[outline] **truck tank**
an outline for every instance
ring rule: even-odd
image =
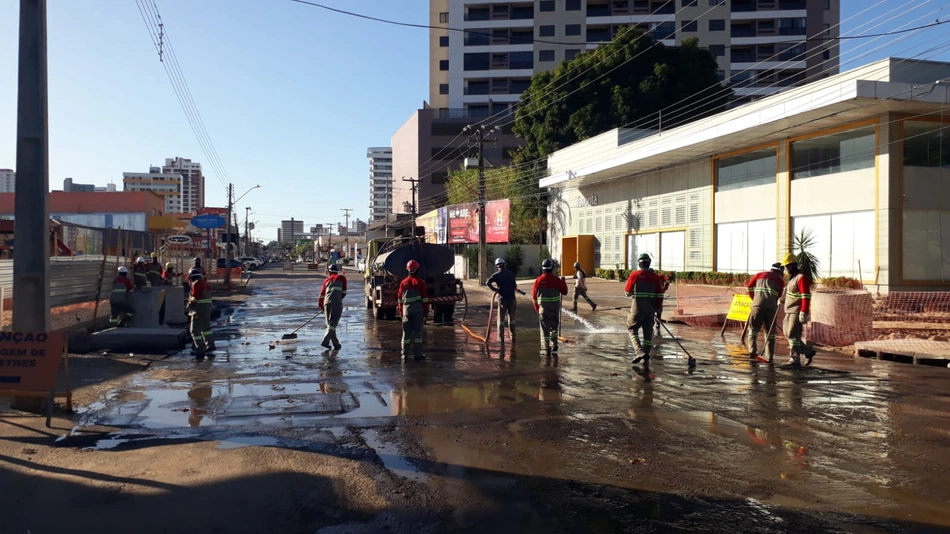
[[[394,277],[401,279],[408,275],[406,264],[414,258],[420,265],[418,273],[422,278],[436,277],[452,269],[455,260],[453,252],[444,246],[418,242],[411,245],[402,246],[378,256],[374,268],[384,270]]]

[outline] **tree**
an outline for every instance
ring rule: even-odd
[[[267,242],[266,248],[269,250],[274,251],[278,249],[280,245],[279,245],[278,241],[274,240],[273,240],[268,243]]]
[[[508,167],[485,170],[486,200],[510,199],[509,230],[509,242],[515,244],[539,244],[546,229],[543,196],[537,184],[537,177],[534,169],[519,169]],[[478,198],[478,169],[461,169],[450,173],[446,183],[446,191],[449,205],[476,202]]]
[[[305,258],[311,258],[314,252],[313,241],[309,239],[301,239],[297,241],[295,251],[297,256]]]
[[[700,48],[698,38],[684,40],[679,47],[666,47],[637,29],[628,27],[621,30],[612,41],[570,61],[563,62],[553,70],[535,74],[529,88],[523,93],[516,114],[513,132],[526,142],[516,153],[516,164],[540,160],[557,150],[612,129],[633,123],[644,123],[639,127],[653,129],[675,127],[710,115],[723,110],[731,95],[731,90],[721,90],[717,73],[717,62],[708,51]],[[674,107],[662,113],[662,121],[657,112],[669,106]]]

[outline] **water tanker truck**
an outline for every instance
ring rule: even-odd
[[[429,303],[434,315],[434,323],[446,323],[452,321],[456,306],[464,297],[461,280],[448,272],[453,268],[455,259],[452,251],[446,247],[406,237],[402,238],[374,240],[368,243],[368,259],[365,275],[366,304],[368,309],[373,309],[375,319],[395,319],[397,310],[397,293],[399,285],[408,274],[406,266],[409,261],[415,259],[420,265],[418,275],[425,281],[429,297]]]

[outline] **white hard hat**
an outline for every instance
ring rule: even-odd
[[[145,263],[146,261],[144,257],[139,257],[136,259],[136,263]]]
[[[122,266],[118,268],[118,274],[122,275],[124,274],[128,274],[128,269],[124,266]]]

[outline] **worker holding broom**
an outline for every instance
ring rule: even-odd
[[[338,264],[334,263],[328,266],[329,275],[324,281],[318,301],[318,306],[323,309],[327,327],[321,346],[327,349],[331,349],[331,343],[334,350],[339,350],[341,345],[335,332],[341,318],[343,308],[342,301],[347,292],[347,281],[344,275],[340,273],[340,268]]]
[[[541,264],[542,274],[535,281],[532,293],[532,300],[535,311],[539,313],[541,336],[542,354],[557,356],[559,339],[558,337],[561,309],[561,298],[569,293],[564,277],[558,277],[553,274],[554,265],[552,259],[545,259]]]
[[[402,339],[402,357],[408,359],[411,345],[414,350],[414,359],[419,360],[424,359],[422,351],[424,321],[429,312],[428,294],[425,282],[417,273],[420,266],[418,261],[413,259],[408,261],[407,266],[408,276],[400,283],[397,293],[397,304],[398,312],[402,319],[403,330]]]
[[[633,298],[627,320],[628,333],[636,354],[633,365],[643,361],[645,365],[649,365],[656,313],[662,306],[663,298],[663,284],[660,278],[650,267],[652,260],[648,254],[641,254],[638,258],[638,265],[639,269],[631,273],[625,287],[625,296]],[[638,333],[641,329],[643,333],[642,343]]]
[[[765,330],[766,346],[763,354],[767,356],[768,361],[772,362],[774,357],[776,338],[773,331],[773,327],[780,297],[784,283],[782,275],[783,268],[781,263],[776,263],[771,266],[771,270],[758,273],[747,284],[748,295],[752,300],[750,316],[750,332],[748,340],[749,356],[754,359],[758,354],[757,340],[760,330]]]

